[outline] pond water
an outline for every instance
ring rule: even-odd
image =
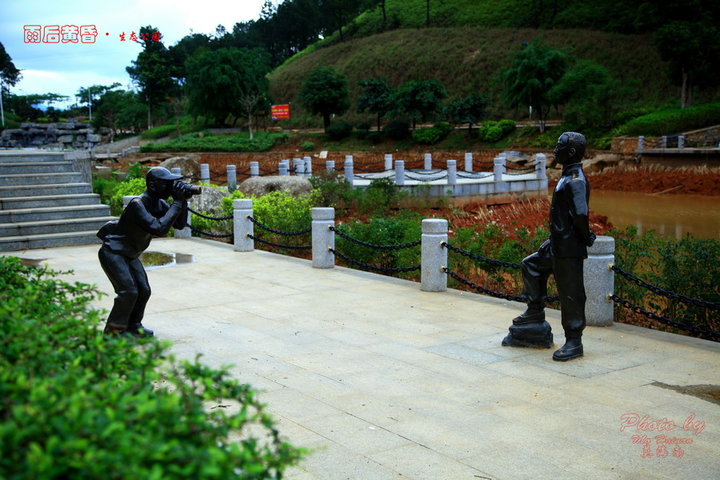
[[[140,259],[144,267],[148,269],[167,267],[179,264],[191,263],[194,262],[194,255],[172,252],[147,251],[141,254]]]
[[[628,192],[591,190],[590,207],[592,211],[608,217],[609,221],[619,228],[630,225],[635,225],[640,233],[651,230],[679,239],[688,233],[699,238],[707,238],[720,239],[720,197],[707,196],[667,195],[647,194]]]

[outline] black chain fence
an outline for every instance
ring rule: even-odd
[[[695,334],[710,340],[720,341],[720,332],[707,329],[700,327],[689,325],[674,321],[643,309],[642,307],[635,305],[628,301],[614,294],[609,297],[615,302],[625,308],[668,326]]]
[[[383,245],[368,243],[352,237],[332,226],[328,228],[342,238],[355,244],[379,250],[398,250],[403,249],[410,248],[421,245],[421,241],[410,242],[408,243],[389,245]]]
[[[475,290],[480,293],[499,298],[512,301],[516,301],[525,303],[527,300],[525,297],[497,292],[481,286],[467,279],[452,271],[448,267],[443,267],[443,271],[458,282]],[[522,269],[521,264],[512,263],[499,261],[473,254],[462,249],[449,244],[446,242],[442,242],[441,245],[449,250],[476,261],[482,262],[492,266],[510,269]],[[559,301],[559,296],[546,297],[543,299],[547,303],[551,303]]]
[[[191,213],[203,218],[210,220],[217,221],[221,221],[233,219],[233,215],[228,215],[219,217],[209,216],[196,211],[190,208],[187,209],[191,212]]]
[[[214,233],[210,232],[206,232],[197,228],[196,228],[191,225],[189,225],[189,226],[191,230],[194,234],[200,235],[212,238],[228,238],[232,239],[233,237],[233,233],[225,234]]]
[[[262,229],[278,235],[285,235],[290,236],[306,234],[312,232],[312,227],[296,231],[283,231],[274,229],[262,223],[253,217],[251,216],[246,217],[255,225]]]
[[[364,269],[386,274],[405,273],[419,271],[421,267],[420,264],[409,267],[380,267],[366,263],[348,256],[332,248],[329,250],[338,257],[350,264],[358,266]],[[332,226],[327,227],[343,239],[351,243],[376,250],[383,251],[396,251],[416,247],[421,245],[421,241],[417,241],[401,244],[383,245],[370,243],[354,238]]]
[[[330,252],[347,262],[365,269],[382,273],[404,273],[418,271],[422,268],[420,264],[410,267],[401,267],[397,268],[387,267],[379,267],[365,263],[355,259],[351,258],[332,248],[329,248]]]
[[[251,234],[247,234],[247,237],[257,242],[267,245],[275,247],[296,250],[311,250],[313,245],[307,245],[295,246],[277,243],[261,239]]]
[[[654,293],[670,299],[676,300],[686,304],[716,310],[720,309],[720,302],[712,302],[696,299],[679,294],[674,293],[657,286],[649,283],[628,272],[627,272],[612,264],[612,270],[623,277],[639,286],[649,290]]]

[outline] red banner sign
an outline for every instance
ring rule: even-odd
[[[288,103],[284,105],[272,105],[271,110],[271,117],[273,120],[280,119],[290,119],[290,107]]]

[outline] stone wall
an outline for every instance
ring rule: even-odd
[[[22,123],[19,129],[5,129],[0,136],[0,147],[7,148],[25,148],[29,147],[67,149],[90,149],[102,141],[102,136],[96,133],[90,124],[71,121],[67,122],[42,124],[38,123]]]
[[[701,147],[707,146],[712,147],[720,146],[720,125],[715,125],[715,126],[698,130],[687,132],[685,133],[686,145],[690,146]]]

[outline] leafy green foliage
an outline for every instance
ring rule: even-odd
[[[265,75],[270,70],[263,51],[232,48],[221,48],[214,51],[202,49],[186,61],[188,80],[187,88],[190,112],[194,115],[206,116],[214,119],[216,124],[222,124],[229,114],[251,116],[267,94],[268,83]]]
[[[720,302],[720,269],[705,267],[709,265],[716,265],[720,258],[720,241],[712,239],[699,239],[688,235],[679,240],[674,240],[659,235],[654,230],[639,235],[636,227],[628,227],[623,230],[615,230],[609,233],[616,240],[616,266],[666,290],[682,295],[710,302]],[[720,322],[715,311],[690,305],[653,294],[646,289],[616,275],[615,288],[616,294],[634,304],[679,322],[720,331]],[[616,305],[617,317],[621,318],[629,314]]]
[[[445,88],[436,78],[431,80],[412,80],[400,86],[394,94],[392,98],[392,109],[391,114],[393,118],[402,117],[406,117],[411,119],[414,128],[417,121],[426,121],[431,118],[440,111],[441,102],[447,95]]]
[[[326,132],[330,124],[330,116],[333,114],[343,114],[349,107],[349,93],[347,85],[347,80],[345,76],[336,72],[333,67],[321,66],[309,72],[306,77],[299,94],[300,103],[313,114],[320,114],[323,118],[323,124]]]
[[[691,130],[720,123],[720,103],[711,103],[683,109],[679,108],[665,109],[637,117],[620,126],[617,132],[620,135],[638,135],[659,136]]]
[[[505,99],[509,106],[516,107],[523,105],[532,107],[540,119],[542,132],[551,106],[558,101],[551,94],[552,89],[556,87],[568,67],[569,59],[566,53],[560,50],[549,47],[537,41],[525,46],[515,54],[511,67],[504,71],[503,78],[505,85]]]
[[[253,389],[232,379],[227,370],[210,368],[196,361],[177,361],[168,354],[168,345],[151,338],[136,341],[104,338],[99,328],[101,312],[90,307],[99,292],[91,285],[65,282],[56,273],[42,268],[22,266],[18,258],[3,256],[0,260],[0,375],[0,446],[3,452],[0,462],[0,477],[18,479],[90,478],[207,479],[280,479],[287,467],[297,462],[303,451],[281,440],[274,421],[265,411]],[[237,414],[207,407],[210,402],[233,406]]]
[[[421,236],[421,217],[414,213],[407,213],[398,217],[382,218],[374,218],[365,223],[358,221],[354,221],[336,226],[349,236],[361,241],[378,245],[393,245],[412,242],[419,240]],[[358,261],[381,268],[397,268],[410,267],[420,263],[420,246],[398,250],[379,250],[355,244],[336,235],[336,249],[345,255]],[[409,278],[417,275],[417,273],[402,273],[398,276]]]
[[[400,120],[396,120],[389,123],[383,127],[382,132],[385,135],[389,138],[396,140],[401,140],[408,137],[410,133],[410,125],[408,122]]]
[[[135,178],[119,183],[114,190],[110,202],[111,211],[112,211],[114,215],[118,215],[122,212],[123,204],[123,196],[136,195],[140,195],[145,191],[146,187],[145,179],[142,177],[140,178]]]
[[[394,91],[385,78],[375,78],[361,81],[358,85],[364,89],[357,102],[358,113],[367,111],[377,115],[377,129],[381,130],[381,122],[386,113],[392,109],[392,104]]]
[[[180,136],[182,134],[186,134],[191,133],[199,129],[200,127],[192,125],[188,125],[166,124],[167,125],[158,126],[141,132],[141,138],[150,140],[151,139],[159,139],[167,136],[176,137]]]
[[[246,152],[259,151],[266,151],[270,149],[279,141],[287,139],[287,133],[272,133],[258,132],[253,139],[249,139],[246,134],[220,135],[215,136],[203,134],[203,137],[196,134],[183,135],[179,138],[163,142],[153,143],[149,143],[141,147],[141,152],[172,152],[191,151],[200,152],[204,151],[209,152],[216,151],[225,152],[242,151]]]
[[[353,124],[349,122],[341,121],[330,125],[326,130],[327,135],[333,140],[341,140],[350,136],[352,132],[353,128]]]
[[[444,136],[444,132],[439,128],[431,127],[433,128],[417,129],[413,130],[412,135],[413,140],[418,143],[431,145],[436,143],[440,141]]]
[[[452,125],[468,124],[468,135],[472,130],[472,125],[480,122],[485,115],[488,104],[488,100],[481,95],[474,93],[465,97],[454,100],[445,106],[444,115]]]
[[[487,121],[483,123],[483,127],[480,129],[479,138],[483,141],[489,143],[494,143],[499,141],[515,130],[515,122],[509,119],[505,119],[498,122],[492,121]]]

